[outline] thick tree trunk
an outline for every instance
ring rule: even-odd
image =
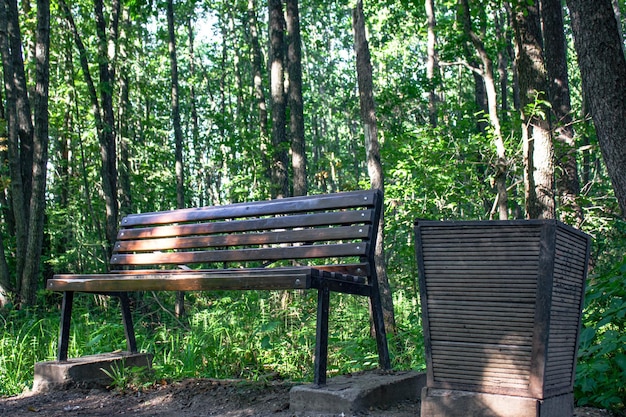
[[[31,116],[31,106],[28,95],[26,76],[23,53],[28,51],[27,47],[23,45],[20,30],[18,15],[18,6],[16,0],[6,0],[8,18],[7,23],[11,61],[12,61],[14,92],[16,104],[17,128],[19,140],[19,158],[21,165],[21,170],[23,191],[24,209],[26,228],[28,228],[28,214],[32,188],[32,173],[31,169],[33,162],[33,150],[34,130]]]
[[[551,139],[549,123],[547,117],[549,110],[545,104],[547,100],[545,93],[548,89],[547,75],[543,55],[539,10],[536,1],[531,4],[519,4],[514,11],[514,26],[516,38],[516,58],[519,75],[520,93],[520,102],[524,127],[526,183],[526,204],[527,218],[555,218],[553,148]]]
[[[384,182],[378,137],[378,130],[373,89],[373,73],[369,48],[365,31],[365,21],[362,0],[357,0],[357,4],[353,12],[354,45],[356,54],[356,62],[360,104],[360,112],[364,130],[367,164],[371,184],[371,188],[380,190],[384,192]],[[381,218],[378,229],[377,243],[375,253],[375,261],[378,278],[386,332],[390,334],[396,334],[396,328],[392,297],[387,275],[384,248],[384,217],[381,213]]]
[[[100,106],[102,113],[102,129],[99,136],[101,157],[102,161],[101,170],[102,184],[106,210],[106,226],[107,252],[109,256],[117,235],[119,209],[117,194],[117,159],[114,110],[113,109],[113,90],[115,79],[115,67],[113,66],[117,41],[120,5],[119,0],[113,0],[111,17],[109,24],[109,37],[107,37],[107,29],[104,14],[103,0],[94,0],[94,12],[96,24],[96,32],[98,40],[98,55]]]
[[[567,63],[567,48],[564,30],[561,0],[540,0],[543,34],[546,68],[550,85],[548,93],[551,106],[552,125],[555,142],[555,164],[560,168],[556,180],[558,194],[562,208],[561,213],[561,219],[566,221],[570,218],[574,224],[581,225],[584,219],[583,211],[577,201],[580,191],[580,182],[579,182],[571,107]]]
[[[48,154],[48,103],[49,69],[50,21],[50,5],[49,0],[37,0],[36,67],[36,83],[34,101],[34,140],[32,174],[33,185],[30,204],[28,242],[26,254],[27,259],[21,279],[20,300],[22,304],[31,306],[35,304],[40,265],[44,229],[45,197]]]
[[[21,278],[25,264],[28,233],[28,208],[31,184],[27,184],[23,175],[24,165],[29,160],[32,168],[32,156],[26,157],[23,152],[32,153],[32,136],[29,140],[24,133],[24,112],[30,113],[30,106],[27,95],[24,73],[23,60],[21,54],[21,41],[17,13],[17,5],[15,1],[0,1],[0,45],[2,57],[4,82],[6,95],[7,149],[10,177],[10,195],[12,200],[15,229],[16,245],[15,252],[20,255],[16,257],[15,278],[16,276],[15,289],[19,294],[21,283]],[[31,145],[23,146],[23,141],[27,141]],[[31,114],[26,114],[29,122]]]
[[[286,26],[288,38],[287,47],[287,65],[289,81],[288,98],[288,104],[290,112],[290,125],[293,178],[293,196],[307,195],[307,170],[303,106],[302,83],[301,44],[299,11],[298,4],[298,0],[286,0]]]
[[[280,198],[289,196],[288,170],[289,160],[288,152],[289,146],[286,134],[286,101],[284,87],[284,55],[285,43],[284,39],[285,25],[282,0],[269,0],[270,63],[271,103],[272,126],[271,173],[271,198]]]
[[[271,166],[269,154],[270,143],[269,142],[269,135],[268,116],[265,91],[263,85],[263,58],[260,46],[256,7],[256,0],[248,0],[248,22],[250,37],[252,59],[253,89],[258,111],[258,115],[260,135],[260,148],[263,161],[263,170],[268,181],[271,181]]]
[[[626,60],[613,9],[610,0],[566,0],[570,13],[578,61],[581,73],[584,98],[588,101],[603,157],[623,216],[626,216],[626,147]]]

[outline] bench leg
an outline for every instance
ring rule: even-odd
[[[391,366],[389,352],[386,335],[382,305],[378,291],[373,291],[370,301],[372,310],[373,320],[378,352],[379,358],[379,364],[382,369],[387,370],[391,369]]]
[[[130,303],[129,298],[127,293],[120,293],[116,296],[118,296],[120,301],[122,316],[125,332],[127,343],[127,348],[130,353],[137,353],[137,348],[134,330],[133,322],[130,310]]]
[[[314,365],[314,384],[319,386],[326,385],[326,378],[328,354],[328,332],[330,291],[327,287],[323,286],[318,291],[317,317],[316,338]]]
[[[69,338],[71,317],[74,292],[70,291],[65,291],[63,295],[61,311],[61,317],[57,358],[58,361],[66,361],[68,354]]]

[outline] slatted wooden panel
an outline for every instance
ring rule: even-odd
[[[114,269],[176,268],[179,264],[195,268],[254,267],[266,265],[275,261],[317,259],[316,265],[324,265],[320,261],[333,265],[344,264],[343,271],[348,274],[367,276],[370,272],[366,266],[373,255],[373,247],[369,244],[376,230],[382,197],[376,190],[332,194],[324,196],[308,196],[266,201],[130,215],[123,219],[110,263]]]
[[[585,286],[587,249],[587,242],[578,235],[564,228],[558,228],[556,236],[556,249],[553,279],[551,311],[545,380],[545,390],[549,394],[572,390],[575,373],[575,359],[577,352],[577,338],[581,315],[581,306]]]
[[[488,222],[440,222],[418,221],[416,225],[416,251],[418,259],[428,367],[428,383],[430,387],[467,390],[503,394],[544,397],[548,389],[543,377],[553,389],[571,383],[582,296],[582,283],[585,277],[587,240],[583,235],[560,230],[556,247],[564,246],[557,252],[551,250],[550,233],[556,233],[558,222],[532,221]],[[545,329],[542,323],[550,323],[549,331]],[[562,259],[565,250],[570,258]],[[555,301],[551,312],[550,298]]]

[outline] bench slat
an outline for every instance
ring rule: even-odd
[[[375,206],[377,193],[373,191],[356,191],[337,194],[307,196],[295,198],[281,199],[198,208],[182,209],[170,211],[129,215],[122,220],[122,226],[126,227],[135,225],[162,224],[182,222],[204,221],[208,220],[294,213],[300,213],[334,209],[343,209],[365,207],[371,207]]]
[[[190,252],[157,252],[133,254],[115,254],[111,259],[111,265],[147,265],[170,264],[175,265],[199,263],[224,262],[238,262],[268,260],[274,261],[288,259],[303,259],[360,256],[366,256],[369,244],[363,243],[312,245],[304,246],[289,246],[269,248],[226,250],[213,250]]]
[[[332,290],[341,290],[362,295],[369,295],[370,287],[366,285],[366,277],[346,275],[339,273],[320,270],[308,267],[291,268],[209,270],[205,271],[163,271],[159,273],[113,274],[90,274],[86,275],[70,274],[60,274],[47,282],[47,289],[54,291],[109,292],[130,291],[175,291],[267,289],[265,290],[317,288],[322,285],[329,285]]]
[[[49,282],[48,289],[58,291],[105,292],[136,291],[194,291],[223,290],[302,289],[311,288],[310,279],[310,271],[303,270],[286,273],[264,274],[266,275],[240,273],[234,269],[226,273],[216,273],[208,272],[202,273],[168,274],[122,275],[118,276],[102,275],[83,276],[82,278],[64,278],[60,276]]]
[[[274,232],[237,234],[202,236],[149,239],[118,241],[114,248],[115,252],[150,251],[158,250],[237,246],[264,245],[277,243],[305,243],[325,240],[330,241],[349,239],[366,239],[370,232],[370,226],[345,226],[340,227],[317,229],[290,230]]]
[[[128,240],[146,238],[173,237],[177,236],[219,234],[256,231],[286,228],[342,225],[361,224],[373,224],[375,214],[374,210],[354,210],[350,211],[343,211],[302,215],[302,214],[278,217],[229,221],[167,225],[153,227],[131,228],[122,228],[118,233],[117,240]]]
[[[316,265],[312,267],[318,270],[323,271],[336,272],[347,275],[363,277],[363,283],[367,282],[365,278],[371,275],[369,269],[369,264],[365,263],[355,263],[353,264],[327,265]],[[119,274],[133,275],[140,274],[183,274],[191,272],[205,272],[209,270],[193,270],[188,268],[184,269],[134,269],[130,270],[128,269],[112,270],[110,274],[102,274],[105,276],[110,276],[114,277]],[[279,268],[246,268],[245,271],[248,271],[252,274],[258,274],[264,271],[274,271],[285,267]],[[54,278],[59,278],[68,279],[68,277],[80,277],[84,275],[70,274],[57,274]],[[217,269],[210,270],[217,273],[223,270]],[[296,266],[296,268],[302,268],[302,266]],[[229,269],[223,269],[225,272]],[[91,276],[91,273],[86,276]],[[237,269],[241,271],[243,269]]]

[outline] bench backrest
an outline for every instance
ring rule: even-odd
[[[323,269],[355,275],[370,276],[377,230],[382,208],[382,192],[375,190],[367,190],[290,198],[198,208],[182,209],[172,211],[129,215],[122,220],[110,264],[113,270],[140,269],[167,269],[183,267],[208,269],[234,267],[292,266],[284,260],[319,265]]]

